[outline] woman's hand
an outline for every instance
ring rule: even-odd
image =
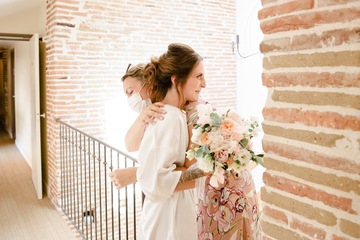
[[[165,117],[162,116],[167,112],[163,109],[164,105],[164,104],[160,102],[159,102],[152,104],[147,107],[142,111],[128,130],[125,137],[125,143],[126,149],[130,152],[137,151],[139,148],[147,125],[156,123],[156,120],[161,120]]]
[[[156,123],[156,120],[163,120],[163,115],[167,112],[163,109],[164,105],[162,102],[157,102],[155,103],[154,103],[145,108],[141,113],[139,117],[140,117],[145,125],[154,124]]]
[[[117,189],[120,189],[129,185],[132,184],[136,183],[136,175],[137,167],[130,167],[128,168],[120,169],[116,169],[112,171],[109,175],[111,177],[111,181],[113,182]]]

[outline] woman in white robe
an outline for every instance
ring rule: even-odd
[[[176,166],[183,166],[185,153],[188,143],[188,138],[186,120],[185,114],[179,109],[171,105],[165,105],[164,108],[167,112],[165,119],[162,122],[155,125],[148,126],[141,143],[139,151],[139,167],[137,171],[137,178],[142,190],[146,196],[143,207],[139,234],[140,239],[196,239],[197,233],[195,201],[195,195],[193,190],[175,191],[177,185],[181,175],[181,171],[175,171]]]
[[[150,95],[152,102],[164,102],[164,109],[167,113],[163,120],[154,125],[147,126],[139,150],[139,166],[136,173],[136,177],[146,197],[144,202],[139,229],[139,238],[147,240],[188,240],[197,239],[197,234],[194,190],[177,191],[182,171],[175,170],[177,166],[184,166],[186,152],[188,145],[188,131],[184,109],[186,102],[197,101],[202,88],[206,86],[202,58],[189,46],[182,44],[170,44],[167,51],[158,58],[153,58],[150,63],[146,65],[144,72],[145,80],[153,87]]]

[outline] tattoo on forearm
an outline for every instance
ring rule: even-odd
[[[178,184],[181,184],[198,178],[202,177],[206,175],[207,174],[198,168],[194,168],[196,169],[187,170],[182,172],[180,179]]]

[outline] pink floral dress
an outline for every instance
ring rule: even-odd
[[[257,194],[253,179],[249,169],[246,168],[239,174],[232,172],[225,176],[225,182],[217,187],[210,186],[210,175],[196,180],[196,188],[198,197],[197,201],[197,216],[198,240],[256,240],[260,239],[259,207]],[[198,102],[187,105],[187,122],[189,126],[196,122],[198,115],[196,111],[196,105],[200,103],[208,103],[202,99]]]
[[[196,188],[198,193],[197,213],[198,235],[198,240],[208,240],[219,239],[223,240],[227,239],[236,240],[260,239],[259,218],[259,209],[257,196],[253,180],[249,169],[246,168],[239,174],[232,172],[225,176],[225,183],[216,188],[210,185],[209,181],[210,177],[204,177],[198,180]]]

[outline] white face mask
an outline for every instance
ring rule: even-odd
[[[143,85],[139,91],[140,92],[135,93],[132,94],[127,100],[130,107],[131,108],[136,112],[141,113],[145,108],[151,104],[151,102],[150,98],[148,98],[144,100],[141,98],[140,91],[141,91],[144,85]]]

